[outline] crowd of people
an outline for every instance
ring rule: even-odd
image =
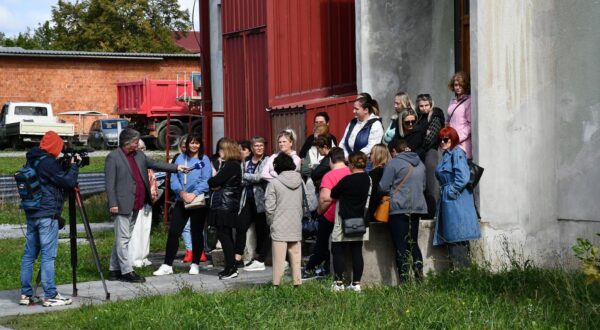
[[[329,132],[330,118],[325,111],[314,116],[314,129],[296,152],[299,142],[293,129],[285,129],[277,135],[277,152],[268,156],[264,137],[255,136],[248,140],[237,141],[224,137],[217,142],[217,150],[212,159],[208,157],[200,134],[189,134],[180,141],[180,151],[169,164],[145,156],[139,133],[129,128],[120,133],[120,147],[107,155],[105,167],[108,208],[115,225],[115,240],[110,262],[109,280],[145,282],[132,268],[151,265],[148,256],[152,202],[157,198],[153,170],[171,172],[169,188],[174,196],[164,260],[155,272],[155,276],[171,275],[181,236],[186,242],[184,261],[190,264],[189,273],[196,276],[207,257],[207,226],[214,229],[224,255],[224,269],[217,274],[222,281],[237,277],[239,271],[265,271],[267,262],[272,261],[274,286],[280,285],[285,269],[290,267],[293,285],[298,286],[305,280],[328,276],[333,261],[333,290],[360,291],[364,263],[362,254],[363,242],[369,239],[369,224],[379,220],[375,215],[383,204],[389,202],[389,209],[385,216],[394,250],[400,284],[407,281],[411,272],[417,281],[423,279],[423,258],[418,243],[419,219],[436,219],[433,244],[447,246],[451,261],[457,266],[469,265],[468,241],[480,238],[480,233],[472,188],[466,187],[470,177],[469,164],[472,158],[470,85],[468,76],[460,71],[450,79],[448,87],[454,95],[446,112],[436,107],[430,94],[419,94],[414,102],[406,91],[399,91],[394,98],[394,114],[388,124],[380,117],[380,104],[367,93],[358,94],[353,106],[354,118],[349,122],[339,140]],[[56,244],[40,243],[40,228],[56,237],[52,221],[55,210],[62,208],[62,200],[53,199],[54,209],[42,212],[27,213],[28,225],[27,245],[22,264],[22,303],[31,300],[31,266],[37,254],[42,251],[43,285],[49,306],[71,303],[57,293],[52,280]],[[301,246],[306,234],[304,226],[308,218],[317,223],[312,252],[303,268]],[[58,142],[47,138],[27,155],[29,160],[44,155],[57,156]],[[59,182],[48,177],[48,185],[72,187],[77,174],[74,166]],[[345,279],[345,251],[350,251],[352,276]],[[55,166],[46,161],[41,164],[40,176],[46,178]],[[253,225],[255,229],[255,244],[247,244],[247,231]],[[243,260],[247,246],[255,246],[252,260]],[[362,219],[363,224],[350,228],[348,219]]]

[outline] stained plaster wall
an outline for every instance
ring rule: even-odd
[[[600,153],[597,146],[600,141],[599,98],[600,21],[596,19],[600,14],[600,3],[584,1],[472,1],[471,12],[472,66],[474,107],[477,111],[474,116],[476,145],[475,156],[486,169],[480,186],[481,212],[484,221],[481,248],[486,259],[496,266],[507,262],[508,251],[516,251],[516,258],[533,260],[537,264],[549,266],[573,264],[571,248],[577,237],[593,238],[595,232],[600,232],[600,206],[598,202],[600,194],[600,172],[595,165],[600,161]]]
[[[356,0],[357,89],[361,92],[369,92],[380,104],[385,127],[389,124],[389,119],[393,113],[393,97],[399,91],[407,91],[413,100],[421,93],[430,93],[439,107],[446,109],[451,96],[446,86],[449,78],[454,72],[454,60],[453,1],[435,1],[429,0],[421,1],[399,0],[378,1]]]
[[[211,70],[212,112],[224,112],[223,75],[222,38],[221,21],[221,0],[211,0],[209,4],[210,18],[210,46]],[[213,146],[211,150],[215,150],[216,143],[220,138],[224,136],[224,119],[221,117],[213,117],[212,124],[212,136]]]

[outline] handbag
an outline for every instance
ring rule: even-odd
[[[477,185],[481,178],[484,171],[484,168],[480,166],[472,161],[469,160],[468,162],[470,174],[470,177],[466,187],[470,190],[472,191]]]
[[[392,193],[391,196],[383,196],[374,214],[374,217],[377,221],[387,223],[389,219],[389,213],[390,209],[391,197],[398,193],[400,189],[404,184],[412,172],[414,167],[411,165],[407,173],[396,188]]]
[[[349,237],[355,237],[364,235],[366,232],[366,223],[365,219],[368,211],[372,187],[372,181],[369,175],[370,184],[369,187],[368,196],[366,202],[364,211],[362,217],[357,217],[342,219],[342,228],[344,236]]]
[[[303,203],[302,231],[303,239],[311,238],[316,236],[318,231],[318,222],[313,215],[313,213],[310,209],[305,189],[304,183],[302,183]]]
[[[187,210],[196,209],[201,208],[206,206],[206,202],[204,193],[202,193],[198,195],[190,202],[185,202],[184,200],[184,208]],[[188,173],[184,174],[184,188],[187,184],[187,174]],[[187,156],[185,159],[185,165],[187,168]],[[200,168],[204,167],[202,162],[201,166]]]

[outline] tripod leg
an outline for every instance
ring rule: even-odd
[[[77,205],[79,209],[81,217],[86,233],[87,238],[92,251],[92,253],[96,267],[101,279],[104,289],[106,296],[106,300],[110,300],[110,294],[108,291],[106,283],[101,267],[99,256],[96,247],[92,232],[84,206],[81,197],[80,193],[79,188],[75,188]]]
[[[78,296],[77,283],[77,230],[75,202],[75,191],[69,193],[69,227],[71,264],[72,270],[72,279],[73,291],[72,296],[74,297]]]

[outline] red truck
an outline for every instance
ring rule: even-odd
[[[170,117],[170,126],[169,143],[171,148],[176,147],[181,136],[190,132],[202,133],[202,122],[199,89],[199,85],[195,91],[192,81],[172,80],[155,80],[145,79],[140,81],[117,82],[117,111],[120,117],[129,119],[129,126],[139,131],[142,135],[143,139],[153,143],[160,149],[165,149],[167,145],[167,118]],[[199,81],[198,76],[192,76],[194,81]]]

